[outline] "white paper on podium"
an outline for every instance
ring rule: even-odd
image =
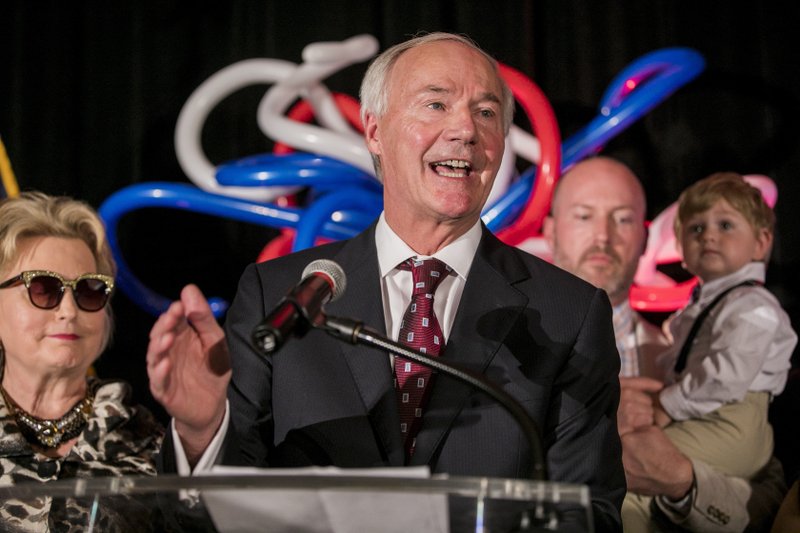
[[[259,531],[278,532],[345,533],[361,533],[367,531],[398,532],[418,531],[447,533],[449,529],[447,496],[443,494],[388,492],[378,491],[372,492],[330,489],[289,490],[285,489],[250,489],[237,490],[204,490],[201,496],[217,530],[223,533],[233,533]],[[215,466],[209,475],[344,476],[410,478],[428,478],[430,474],[428,467],[364,469],[341,469],[330,467],[315,467],[299,469],[267,469]]]

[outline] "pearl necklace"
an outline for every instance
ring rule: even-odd
[[[0,391],[9,409],[14,416],[23,434],[29,441],[51,449],[59,446],[62,442],[67,441],[77,436],[81,433],[93,411],[93,396],[88,389],[85,397],[77,403],[61,417],[57,419],[41,419],[26,412],[7,394],[4,387],[0,386]]]

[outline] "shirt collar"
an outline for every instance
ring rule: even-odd
[[[700,285],[700,295],[697,302],[704,302],[710,298],[716,297],[720,293],[730,287],[747,280],[754,280],[764,284],[766,273],[766,265],[762,262],[753,261],[747,264],[735,272],[704,284]]]
[[[615,332],[619,328],[629,330],[623,332],[626,333],[633,330],[634,318],[634,312],[627,297],[619,304],[612,307],[612,316]]]
[[[630,302],[628,298],[625,298],[621,303],[617,305],[612,307],[612,314],[617,315],[626,316],[632,314],[633,311],[630,305]]]
[[[386,222],[384,214],[381,213],[375,232],[376,245],[380,272],[382,278],[391,272],[402,262],[411,257],[425,258],[429,257],[418,254],[403,241]],[[465,280],[469,271],[482,236],[482,227],[479,219],[469,230],[454,241],[436,252],[432,256],[444,262],[453,269],[458,276]]]

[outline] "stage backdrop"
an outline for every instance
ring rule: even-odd
[[[501,61],[524,72],[541,86],[556,110],[564,138],[589,121],[606,86],[622,68],[641,55],[662,47],[691,46],[707,59],[706,72],[609,145],[608,151],[625,159],[645,182],[651,217],[677,198],[683,188],[711,172],[722,170],[767,174],[779,187],[777,240],[769,272],[769,285],[789,311],[796,328],[800,325],[799,305],[800,237],[796,213],[800,205],[800,154],[798,147],[800,84],[796,50],[800,49],[800,5],[753,2],[653,0],[646,2],[538,0],[481,1],[429,0],[344,1],[118,2],[35,2],[16,0],[0,6],[0,132],[22,188],[75,196],[97,207],[112,193],[131,184],[152,181],[189,182],[177,163],[172,139],[178,113],[193,89],[218,70],[245,58],[279,58],[299,63],[303,47],[311,42],[343,39],[366,32],[377,37],[382,50],[420,31],[440,30],[466,33]],[[206,293],[231,298],[243,267],[254,259],[272,231],[209,217],[151,209],[128,216],[121,225],[119,236],[132,269],[151,287],[173,298],[185,282],[197,282]],[[212,161],[220,162],[270,150],[272,145],[258,130],[254,116],[265,87],[255,86],[234,93],[211,113],[203,133],[204,148]],[[118,324],[114,344],[98,363],[100,374],[125,377],[134,383],[137,399],[152,405],[147,388],[144,359],[147,335],[152,319],[119,293],[113,302]],[[330,77],[326,84],[333,90],[355,95],[366,65],[360,63]]]

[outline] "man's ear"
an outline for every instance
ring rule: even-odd
[[[649,238],[649,225],[647,221],[645,221],[644,224],[644,235],[642,247],[640,255],[644,255],[647,249],[648,242]]]
[[[381,144],[379,136],[377,118],[373,113],[367,112],[364,118],[364,134],[367,147],[370,152],[375,155],[381,155]]]
[[[552,215],[547,215],[543,221],[542,230],[542,234],[545,240],[549,246],[552,251],[554,244],[554,226],[555,222]]]

